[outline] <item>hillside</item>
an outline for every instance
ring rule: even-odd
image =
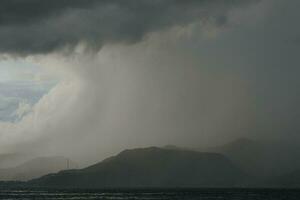
[[[290,187],[295,188],[299,188],[300,186],[300,170],[297,170],[290,173],[283,175],[282,175],[278,177],[272,178],[268,181],[266,185],[269,185],[273,187],[284,187],[288,188]]]
[[[10,154],[0,154],[0,169],[6,168],[10,168],[16,166],[25,162],[28,160],[32,159],[33,158],[29,155],[26,155],[18,153],[12,153]]]
[[[215,153],[202,153],[191,151],[163,149],[161,148],[151,147],[140,149],[126,150],[117,155],[92,166],[79,170],[69,170],[60,172],[56,174],[51,174],[38,179],[33,180],[28,183],[31,185],[38,186],[61,187],[102,188],[105,187],[184,187],[225,187],[236,186],[242,183],[246,177],[242,171],[223,155]]]
[[[68,159],[64,157],[60,157],[56,156],[58,157],[41,157],[30,160],[19,165],[15,167],[0,169],[0,181],[23,181],[33,179],[50,173],[54,173],[63,170],[70,168],[76,168],[76,164]]]
[[[275,177],[290,173],[300,168],[300,159],[299,161],[300,152],[297,144],[290,141],[264,141],[266,142],[251,140],[246,138],[242,138],[234,141],[221,146],[206,149],[206,151],[220,153],[226,156],[230,159],[244,171],[248,174],[265,179],[268,179],[272,177]],[[202,149],[198,151],[204,151]]]

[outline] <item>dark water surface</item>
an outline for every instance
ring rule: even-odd
[[[39,199],[68,199],[72,200],[81,199],[116,199],[121,200],[125,199],[156,200],[192,200],[196,199],[203,200],[300,200],[300,190],[296,189],[192,189],[162,190],[122,190],[73,190],[31,190],[27,189],[17,190],[0,190],[0,200],[9,200],[20,199],[24,200]]]

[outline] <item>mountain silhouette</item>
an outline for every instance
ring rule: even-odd
[[[29,155],[26,155],[18,153],[11,153],[9,154],[0,154],[0,169],[7,168],[9,168],[14,167],[23,163],[33,158]]]
[[[76,164],[72,161],[71,161],[67,158],[59,156],[54,156],[56,157],[39,157],[28,161],[15,167],[0,169],[0,180],[3,181],[24,181],[36,178],[50,173],[54,173],[63,170],[74,168],[76,168]]]
[[[298,159],[300,156],[300,152],[297,144],[291,141],[258,141],[245,138],[241,138],[232,142],[219,146],[206,149],[206,151],[220,153],[226,156],[230,159],[239,167],[248,174],[257,177],[261,179],[268,179],[290,173],[300,168],[300,160]],[[203,149],[198,150],[203,152]]]
[[[273,178],[269,179],[266,185],[269,185],[273,187],[283,187],[288,188],[290,187],[295,188],[299,188],[300,186],[300,170],[295,170],[295,171]]]
[[[67,170],[54,174],[50,174],[45,176],[28,182],[28,184],[33,186],[60,187],[102,188],[117,187],[131,188],[132,187],[231,187],[239,185],[246,179],[246,175],[228,159],[223,155],[215,153],[203,153],[192,151],[160,148],[154,147],[126,150],[118,154],[92,166],[79,170]]]

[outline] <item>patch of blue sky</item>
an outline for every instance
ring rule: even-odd
[[[0,121],[6,121],[15,122],[21,119],[29,110],[25,110],[23,114],[19,112],[20,106],[24,107],[26,104],[26,108],[30,108],[39,101],[41,97],[48,93],[50,89],[56,85],[58,81],[55,77],[51,77],[47,72],[43,71],[42,68],[24,60],[6,60],[4,61],[0,61]]]

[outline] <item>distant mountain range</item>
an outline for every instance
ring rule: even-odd
[[[131,188],[136,187],[232,187],[240,185],[249,178],[237,167],[228,159],[223,155],[215,153],[201,153],[193,151],[167,149],[154,147],[140,149],[126,150],[117,155],[92,166],[79,170],[72,170],[62,171],[56,174],[51,174],[28,182],[31,186],[62,187],[100,188],[119,187]]]
[[[0,179],[2,175],[2,180],[29,180],[22,183],[18,182],[0,183],[0,186],[5,185],[20,185],[28,187],[51,187],[108,188],[125,188],[148,187],[262,187],[300,187],[300,153],[297,146],[292,142],[260,142],[243,138],[221,146],[214,147],[203,149],[192,149],[179,147],[172,145],[168,145],[160,148],[154,147],[125,150],[115,156],[110,157],[94,165],[82,169],[66,170],[67,159],[62,157],[46,158],[40,158],[32,160],[17,167],[5,170],[0,170]],[[77,166],[69,161],[69,168],[73,168]],[[11,177],[4,179],[3,176]]]
[[[71,160],[64,157],[40,157],[28,161],[15,167],[7,168],[0,169],[0,180],[3,181],[24,181],[36,178],[50,173],[54,173],[63,170],[76,168],[77,165],[72,161]]]
[[[220,153],[226,156],[249,175],[264,179],[268,179],[274,177],[282,176],[282,175],[291,173],[295,171],[300,170],[300,150],[296,142],[290,141],[269,141],[265,142],[252,140],[245,138],[241,138],[230,143],[220,146],[206,149],[206,151]]]
[[[8,168],[13,167],[20,164],[25,162],[33,158],[32,157],[32,156],[21,154],[15,153],[11,153],[9,154],[0,154],[0,169],[3,168]]]
[[[268,183],[271,187],[288,187],[299,188],[300,186],[300,170],[297,170],[290,173],[273,178],[270,179]]]

